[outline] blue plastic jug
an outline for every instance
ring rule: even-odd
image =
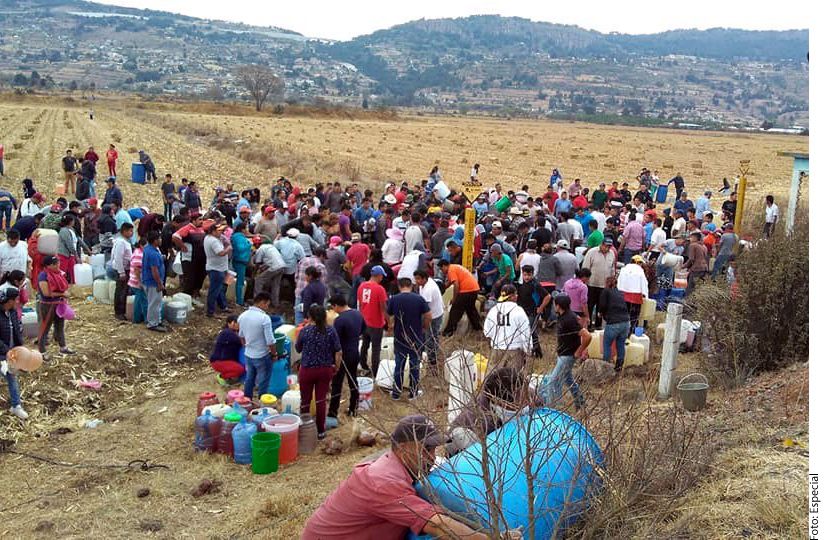
[[[290,371],[288,356],[277,359],[273,362],[269,385],[269,393],[275,395],[279,400],[287,389],[288,391],[287,377]]]
[[[247,422],[244,416],[241,421],[234,427],[232,433],[234,456],[235,462],[239,464],[251,464],[252,457],[251,450],[251,438],[257,431],[257,426],[253,423]]]
[[[195,443],[194,441],[195,450],[203,452],[207,451],[211,451],[214,445],[213,432],[211,428],[214,423],[219,421],[219,419],[211,415],[210,411],[206,410],[201,415],[196,418],[195,425]]]

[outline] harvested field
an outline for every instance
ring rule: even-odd
[[[77,305],[78,319],[68,325],[68,341],[79,353],[71,358],[58,355],[38,373],[20,377],[23,400],[33,417],[23,426],[7,412],[7,393],[0,391],[0,446],[62,462],[56,465],[17,454],[0,454],[0,480],[11,497],[0,498],[1,537],[122,538],[298,538],[304,520],[356,463],[375,452],[376,448],[348,448],[336,457],[315,453],[269,477],[259,477],[219,456],[196,455],[192,450],[194,410],[197,392],[219,388],[206,360],[220,324],[197,313],[187,324],[160,338],[141,327],[114,322],[111,307],[88,302]],[[283,174],[302,181],[353,180],[376,187],[382,180],[423,180],[433,164],[439,164],[447,180],[457,183],[479,161],[483,180],[515,189],[525,182],[535,191],[544,187],[552,167],[559,167],[567,180],[579,175],[587,186],[601,180],[633,178],[642,165],[658,169],[663,179],[682,171],[689,191],[719,186],[721,176],[734,177],[740,159],[750,159],[756,193],[787,191],[792,160],[775,156],[781,150],[807,151],[807,138],[745,134],[683,132],[546,122],[413,117],[385,121],[253,116],[225,116],[151,110],[115,103],[96,106],[95,121],[89,121],[85,109],[52,105],[0,105],[0,139],[7,147],[7,186],[17,193],[19,180],[30,175],[39,189],[52,197],[62,178],[59,162],[67,147],[82,152],[91,144],[101,153],[114,141],[120,153],[121,186],[128,204],[160,207],[160,188],[128,183],[129,163],[141,148],[152,154],[159,175],[185,176],[209,187],[234,179],[235,187],[259,186],[267,193],[272,179]],[[750,385],[730,393],[713,388],[708,409],[702,413],[715,457],[701,482],[677,502],[667,516],[634,516],[629,537],[729,538],[733,537],[792,538],[803,532],[807,433],[807,365],[801,364],[781,372],[756,378]],[[642,368],[631,368],[618,383],[584,383],[584,392],[620,408],[646,398],[657,371],[654,360]],[[368,421],[385,425],[413,408],[407,402],[393,403],[380,393]],[[435,378],[425,379],[426,407],[442,409],[446,398]],[[125,464],[138,459],[169,466],[145,471],[100,466]],[[464,347],[485,352],[487,344],[455,339],[445,342],[447,350]],[[104,383],[100,391],[78,389],[71,381],[86,376]],[[206,478],[218,489],[197,498],[190,491]],[[701,364],[698,353],[680,357],[684,374]],[[546,332],[542,337],[544,351],[554,350],[555,335]],[[334,436],[346,439],[352,425],[345,420]],[[91,417],[106,421],[94,430],[81,427]],[[553,362],[548,353],[535,370],[545,371]]]

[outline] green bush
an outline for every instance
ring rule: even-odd
[[[723,375],[728,383],[739,384],[755,373],[778,369],[796,361],[807,359],[809,352],[809,233],[807,220],[799,214],[794,232],[788,236],[781,230],[768,240],[759,240],[751,250],[739,254],[736,261],[737,287],[732,291],[723,280],[697,288],[688,303],[695,308],[698,319],[704,323],[704,335],[709,341],[710,350],[707,359],[710,369]]]

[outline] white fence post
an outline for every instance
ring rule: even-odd
[[[659,399],[668,399],[671,394],[673,373],[677,369],[678,361],[677,357],[680,343],[681,326],[683,311],[683,305],[672,301],[668,306],[667,311],[666,323],[662,352],[658,394]]]

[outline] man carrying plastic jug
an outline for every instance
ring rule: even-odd
[[[428,534],[434,537],[453,537],[469,540],[490,539],[489,535],[478,531],[448,516],[444,510],[420,497],[416,492],[413,483],[425,476],[434,464],[436,448],[447,442],[430,419],[422,415],[411,415],[400,419],[391,436],[392,449],[370,463],[358,464],[352,473],[322,504],[308,520],[301,536],[302,540],[328,540],[357,538],[361,540],[402,540],[410,531],[415,534]],[[522,538],[519,531],[509,531],[503,537],[513,539]]]
[[[0,292],[0,373],[6,380],[10,394],[11,413],[22,420],[28,419],[28,414],[23,408],[21,404],[19,389],[15,375],[10,369],[5,355],[14,347],[24,345],[21,325],[17,317],[15,305],[18,295],[18,289],[11,287]]]

